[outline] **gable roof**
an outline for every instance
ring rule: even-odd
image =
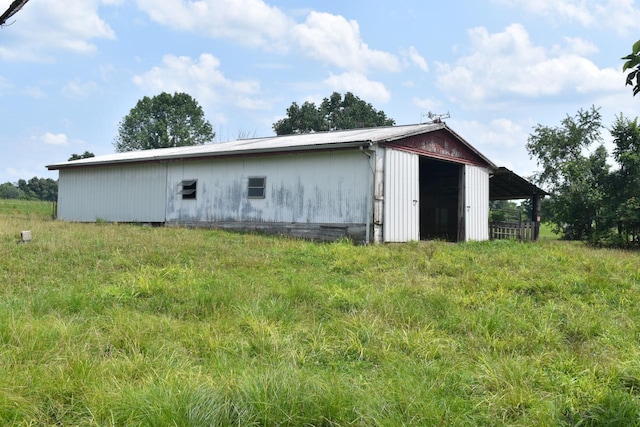
[[[415,153],[421,156],[431,158],[448,162],[459,163],[484,167],[488,167],[492,170],[496,170],[496,166],[464,140],[448,128],[442,129],[406,137],[395,141],[384,142],[383,145],[394,149]]]
[[[118,153],[47,165],[48,170],[52,170],[99,165],[163,161],[183,159],[205,158],[268,153],[319,150],[328,150],[366,146],[376,143],[391,142],[416,135],[442,130],[446,130],[462,143],[484,160],[494,169],[497,167],[473,147],[443,123],[431,123],[400,126],[370,128],[302,134],[246,139],[223,143],[218,143],[193,146],[166,148]]]

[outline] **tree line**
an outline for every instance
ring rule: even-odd
[[[117,152],[197,145],[213,142],[215,135],[212,125],[205,118],[203,109],[195,99],[186,93],[178,93],[170,94],[163,92],[153,97],[142,97],[119,124],[117,134],[114,140],[114,146]],[[375,109],[371,104],[348,92],[343,95],[334,91],[329,97],[324,98],[317,107],[315,103],[307,101],[300,105],[294,101],[286,110],[286,117],[275,122],[272,127],[276,135],[299,134],[303,133],[394,125],[395,121],[387,116],[384,111]]]
[[[15,183],[7,182],[0,185],[0,199],[19,199],[32,200],[53,201],[57,201],[58,191],[58,181],[50,178],[42,178],[34,177],[28,180],[20,179]]]
[[[34,177],[29,180],[21,179],[14,183],[10,182],[6,182],[0,185],[0,199],[21,199],[30,200],[57,201],[58,189],[58,181],[50,178],[44,178]],[[74,153],[69,157],[68,161],[72,161],[77,160],[94,157],[95,156],[92,152],[86,151],[81,154]]]
[[[614,145],[611,156],[604,146],[602,134],[605,130],[599,108],[593,106],[587,110],[582,109],[573,116],[567,115],[558,126],[546,126],[538,124],[530,135],[526,147],[531,157],[535,158],[540,170],[533,179],[549,191],[552,195],[543,201],[543,215],[566,240],[584,240],[599,245],[640,246],[640,146],[640,125],[637,118],[632,119],[620,114],[608,129]]]

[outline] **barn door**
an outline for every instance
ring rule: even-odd
[[[474,166],[464,165],[464,214],[465,236],[466,241],[474,240],[479,241],[488,240],[489,236],[489,172],[484,168]]]
[[[405,242],[419,239],[419,220],[420,216],[419,195],[419,157],[415,154],[386,148],[384,171],[384,216],[383,237],[385,242]]]

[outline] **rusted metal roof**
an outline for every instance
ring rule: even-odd
[[[48,170],[55,170],[76,167],[113,164],[164,161],[190,158],[223,157],[221,156],[316,150],[329,150],[362,146],[375,143],[396,141],[403,138],[445,129],[458,138],[474,152],[484,159],[490,167],[496,168],[491,162],[467,142],[449,128],[443,123],[430,123],[388,127],[382,127],[291,135],[246,139],[223,143],[218,143],[193,146],[157,149],[118,153],[47,165]]]

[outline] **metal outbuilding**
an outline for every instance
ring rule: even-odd
[[[488,218],[491,179],[500,169],[444,123],[431,123],[249,139],[223,143],[120,153],[48,165],[48,170],[59,170],[58,218],[67,221],[90,222],[100,221],[153,223],[261,231],[324,240],[349,237],[358,242],[402,242],[425,239],[441,239],[453,241],[485,240],[489,238]]]

